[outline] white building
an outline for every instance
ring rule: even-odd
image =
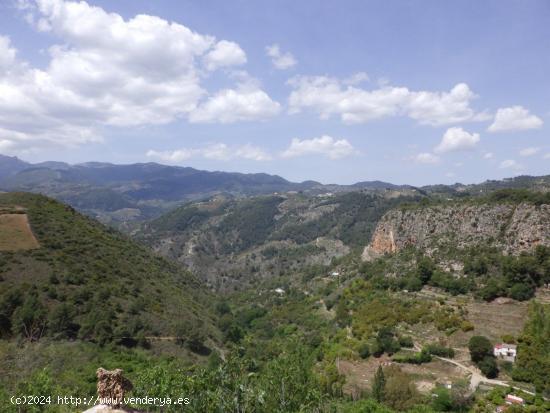
[[[524,405],[524,399],[520,397],[510,394],[508,394],[505,399],[505,403],[511,405]]]
[[[517,353],[517,346],[513,344],[499,343],[501,344],[496,344],[494,347],[494,356],[497,357],[503,358],[510,361],[515,361],[515,360]]]

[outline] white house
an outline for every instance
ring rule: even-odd
[[[496,344],[494,347],[494,356],[497,357],[503,358],[510,361],[515,361],[515,360],[517,353],[517,346],[513,344],[499,343],[501,344]]]
[[[511,405],[515,404],[518,405],[523,405],[524,403],[524,399],[520,397],[510,394],[508,394],[505,399],[505,403]]]

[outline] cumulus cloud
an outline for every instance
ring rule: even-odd
[[[537,116],[530,114],[528,110],[521,106],[517,105],[512,107],[498,109],[493,122],[488,128],[488,132],[502,132],[535,129],[539,128],[543,125],[543,121]]]
[[[420,153],[416,155],[412,158],[416,163],[425,164],[436,164],[440,162],[440,158],[436,155],[429,153],[425,152],[427,153]]]
[[[292,54],[288,52],[282,53],[278,44],[274,44],[266,47],[266,53],[271,59],[272,63],[276,69],[283,70],[289,69],[297,64],[296,60]]]
[[[523,169],[523,165],[519,164],[519,163],[512,159],[508,159],[501,162],[499,166],[502,169],[510,169],[518,171]]]
[[[222,40],[216,44],[212,50],[204,57],[205,66],[210,70],[215,70],[222,67],[241,65],[247,62],[246,54],[240,47],[239,45],[233,42]]]
[[[491,152],[487,152],[483,155],[483,159],[492,159],[494,156],[495,155]]]
[[[520,156],[527,157],[532,156],[536,154],[540,151],[540,148],[536,147],[526,147],[528,148],[521,149],[519,152]]]
[[[267,93],[260,89],[256,82],[245,82],[239,84],[237,88],[233,89],[225,89],[220,91],[198,106],[195,110],[191,112],[189,118],[191,122],[198,123],[207,123],[212,122],[231,123],[239,121],[256,120],[260,120],[270,118],[276,115],[280,112],[280,104],[272,100]]]
[[[452,127],[446,131],[440,143],[434,150],[437,153],[456,152],[454,151],[471,150],[476,146],[480,139],[479,134],[475,133],[470,133],[459,127]]]
[[[226,161],[236,159],[244,159],[258,161],[266,161],[272,159],[271,155],[259,147],[249,144],[238,146],[229,146],[223,143],[215,143],[199,148],[183,148],[175,150],[162,151],[150,150],[146,153],[148,157],[171,163],[178,163],[193,158],[201,158],[220,161]]]
[[[327,135],[323,135],[323,136],[310,139],[300,139],[296,138],[292,139],[290,145],[282,154],[282,158],[292,158],[306,155],[319,154],[334,160],[350,156],[357,152],[348,140],[344,139],[336,139]]]
[[[465,83],[458,84],[448,92],[412,91],[405,87],[398,87],[386,85],[372,90],[363,89],[331,77],[317,76],[313,77],[296,77],[290,80],[289,84],[293,89],[289,98],[289,113],[298,113],[304,110],[311,110],[319,114],[323,120],[334,115],[339,116],[344,123],[364,123],[374,120],[394,116],[407,116],[421,123],[436,126],[466,121],[482,120],[487,118],[484,113],[477,114],[470,107],[470,103],[476,96]]]
[[[210,70],[246,63],[246,55],[236,43],[197,33],[183,25],[149,15],[138,15],[127,20],[118,14],[111,13],[82,1],[76,2],[57,0],[20,1],[29,21],[40,31],[50,32],[59,43],[48,49],[49,61],[45,68],[34,68],[27,63],[18,61],[15,49],[6,37],[0,37],[0,136],[6,146],[23,148],[29,145],[75,145],[100,139],[98,131],[104,126],[137,126],[168,123],[180,118],[187,119],[197,110],[204,112],[204,105],[209,105],[208,94],[202,85],[205,74],[204,67]],[[208,117],[208,121],[255,120],[254,115],[267,116],[265,109],[243,111],[242,105],[236,105],[237,114],[223,114],[223,119],[216,119],[214,115]],[[235,99],[250,100],[260,104],[270,100],[266,93],[259,89],[240,96],[244,91],[236,87],[230,95]]]

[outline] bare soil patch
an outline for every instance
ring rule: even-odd
[[[31,230],[27,215],[23,213],[5,213],[0,215],[0,251],[12,251],[25,250],[39,248],[39,244]]]
[[[440,360],[434,359],[433,361],[422,365],[404,364],[396,363],[403,371],[410,375],[419,391],[424,393],[428,393],[438,384],[444,384],[448,382],[455,382],[466,379],[469,374],[459,367]],[[376,371],[379,365],[386,365],[392,363],[390,358],[385,355],[379,358],[372,357],[366,360],[339,360],[337,364],[339,372],[347,378],[343,389],[346,394],[354,396],[359,395],[365,390],[369,391]]]

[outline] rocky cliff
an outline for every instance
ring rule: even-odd
[[[550,204],[535,205],[527,203],[513,204],[455,204],[413,208],[409,209],[399,208],[387,212],[378,223],[370,243],[363,251],[363,259],[368,260],[383,254],[396,252],[408,246],[414,246],[429,252],[442,246],[452,244],[459,248],[482,244],[489,244],[501,248],[506,254],[517,254],[529,250],[540,244],[550,245]]]

